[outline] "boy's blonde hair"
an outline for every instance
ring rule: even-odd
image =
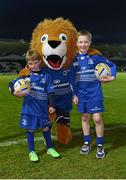
[[[38,52],[33,49],[31,49],[27,51],[26,56],[26,62],[31,61],[33,61],[37,59],[40,60],[42,60],[42,58]]]
[[[90,41],[92,41],[92,35],[89,31],[85,30],[81,30],[78,32],[78,36],[79,36],[83,35],[81,36],[85,35],[88,36]]]

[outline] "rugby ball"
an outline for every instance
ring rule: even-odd
[[[95,68],[95,74],[98,79],[101,79],[105,77],[106,76],[111,76],[111,70],[109,66],[107,64],[103,63],[101,63],[97,64],[97,66]]]
[[[17,80],[14,84],[14,90],[20,92],[20,91],[26,94],[28,94],[30,90],[30,82],[28,80],[22,79]]]

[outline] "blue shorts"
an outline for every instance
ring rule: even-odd
[[[69,127],[70,125],[70,112],[65,111],[57,107],[56,108],[56,114],[57,116],[55,120],[57,123],[64,124]]]
[[[79,102],[78,105],[78,111],[81,113],[91,113],[92,114],[100,112],[104,112],[104,105],[102,99],[101,101],[89,102]]]
[[[25,114],[21,114],[20,123],[20,127],[23,128],[34,130],[36,129],[43,128],[51,126],[51,122],[47,119],[43,119],[42,117],[39,117],[31,115]]]

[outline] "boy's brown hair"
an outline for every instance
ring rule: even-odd
[[[85,30],[81,30],[78,32],[78,36],[79,36],[83,35],[81,36],[85,35],[88,36],[90,41],[92,41],[92,34],[88,31],[84,29]]]
[[[31,49],[27,51],[26,56],[26,62],[31,61],[33,61],[37,59],[40,60],[42,60],[42,58],[38,52],[33,49]]]

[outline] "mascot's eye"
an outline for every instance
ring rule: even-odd
[[[65,42],[67,40],[67,36],[63,33],[62,32],[59,36],[59,37],[61,40],[61,41]]]
[[[47,41],[48,40],[48,36],[49,35],[45,34],[41,37],[41,41],[42,43]]]

